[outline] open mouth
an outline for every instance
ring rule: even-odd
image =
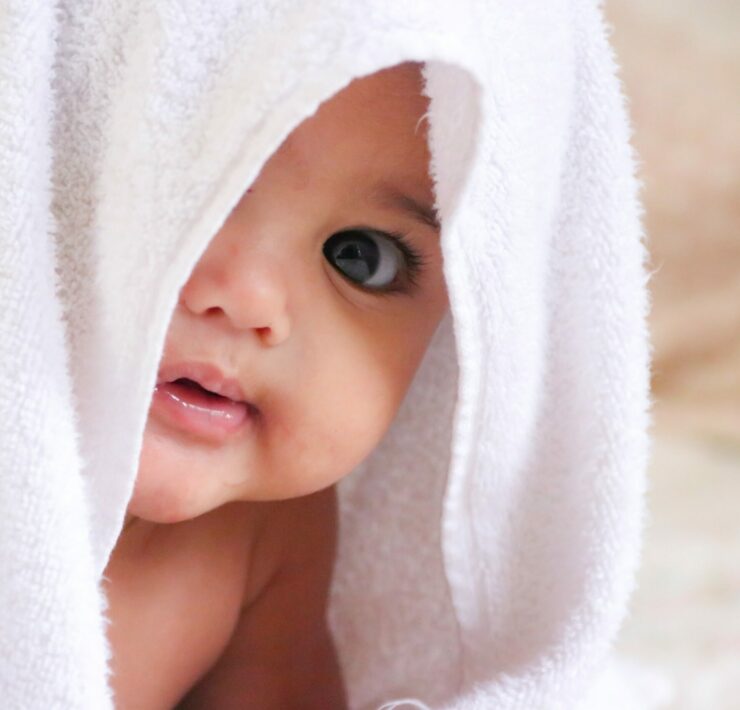
[[[208,389],[195,380],[185,377],[179,377],[170,381],[161,381],[155,388],[152,400],[152,411],[169,425],[215,443],[222,443],[240,431],[255,417],[256,409],[246,401],[236,400]],[[219,382],[218,386],[223,389],[223,385]]]
[[[218,399],[229,399],[229,401],[233,401],[228,398],[207,389],[195,381],[187,378],[178,378],[178,379],[166,384],[176,385],[185,389],[200,393],[207,397]]]

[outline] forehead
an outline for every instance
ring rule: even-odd
[[[390,68],[355,80],[320,106],[316,113],[301,123],[282,144],[273,159],[289,171],[296,188],[319,182],[337,183],[359,189],[375,185],[380,180],[425,194],[432,189],[428,171],[427,120],[422,120],[428,108],[428,100],[422,93],[422,80],[419,65],[409,63]]]

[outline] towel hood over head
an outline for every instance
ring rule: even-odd
[[[627,607],[639,554],[649,426],[649,357],[645,255],[625,107],[599,4],[586,1],[457,0],[417,3],[341,0],[159,2],[5,0],[2,4],[0,154],[13,171],[1,170],[4,256],[2,342],[3,477],[0,481],[0,557],[6,565],[0,592],[0,686],[11,707],[111,708],[100,576],[118,536],[134,481],[147,411],[170,318],[182,284],[266,160],[297,125],[353,79],[407,61],[423,61],[431,156],[450,304],[392,426],[374,451],[340,485],[340,541],[329,614],[352,708],[371,710],[405,697],[435,708],[585,708]]]

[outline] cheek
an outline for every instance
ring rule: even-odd
[[[273,464],[292,495],[307,494],[336,482],[349,473],[371,452],[391,424],[406,391],[411,369],[408,354],[397,349],[392,355],[384,350],[376,338],[371,345],[363,342],[363,347],[347,347],[335,342],[334,357],[325,356],[331,350],[328,343],[324,343],[324,357],[317,362],[304,361],[305,371],[315,373],[296,393],[289,410],[283,410],[281,419],[271,431],[272,443],[266,448],[282,460]]]
[[[371,453],[391,425],[412,381],[444,309],[445,300],[428,294],[430,298],[414,302],[413,309],[404,303],[396,310],[385,308],[372,312],[364,311],[356,306],[305,327],[312,335],[310,342],[302,341],[300,366],[293,371],[271,425],[265,429],[267,437],[263,451],[269,459],[269,469],[275,472],[276,496],[285,497],[307,494],[333,484],[348,474]]]

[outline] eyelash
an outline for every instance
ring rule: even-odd
[[[408,281],[408,285],[404,285],[398,286],[393,284],[383,290],[373,292],[383,296],[389,296],[398,293],[409,295],[416,292],[419,284],[419,280],[423,272],[426,265],[426,261],[419,251],[412,246],[407,236],[399,232],[384,232],[373,230],[372,231],[390,239],[399,248],[403,255],[406,266],[406,274]]]

